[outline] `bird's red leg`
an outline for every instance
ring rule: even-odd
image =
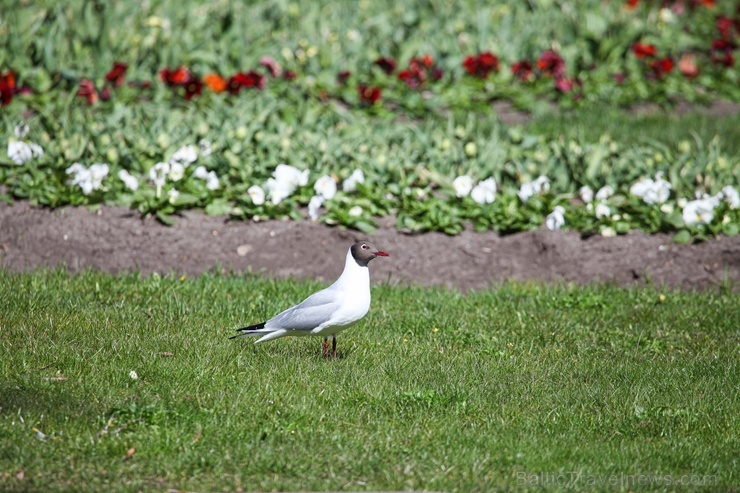
[[[336,347],[337,345],[336,336],[333,335],[332,338],[332,348],[333,358],[336,359],[337,359],[337,352]]]
[[[325,336],[323,344],[324,354],[325,359],[328,359],[329,357],[329,353],[328,338],[326,337]]]

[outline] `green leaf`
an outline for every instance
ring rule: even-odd
[[[674,235],[673,240],[674,243],[685,244],[691,243],[692,239],[692,237],[691,233],[687,230],[682,230],[680,231]]]
[[[174,225],[174,220],[172,216],[165,213],[161,211],[157,211],[156,216],[159,221],[165,225],[170,226]]]
[[[219,198],[215,199],[206,206],[205,211],[207,215],[214,216],[222,216],[227,214],[231,211],[232,207],[231,202],[223,198]]]

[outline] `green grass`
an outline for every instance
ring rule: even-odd
[[[315,283],[267,280],[237,276],[188,279],[51,272],[16,274],[0,273],[0,491],[162,491],[169,487],[192,491],[420,489],[458,491],[591,489],[596,490],[729,490],[739,484],[738,470],[740,299],[728,289],[696,294],[648,288],[627,290],[607,286],[575,288],[512,284],[464,295],[446,290],[375,286],[373,306],[366,320],[339,338],[340,360],[327,362],[320,357],[320,338],[284,339],[254,348],[250,341],[226,339],[239,324],[257,321],[297,301],[317,287]]]

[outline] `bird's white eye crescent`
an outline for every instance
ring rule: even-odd
[[[362,244],[361,248],[364,250],[367,250],[368,248],[367,244]]]

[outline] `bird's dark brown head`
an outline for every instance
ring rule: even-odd
[[[354,244],[351,248],[351,254],[357,263],[362,266],[367,266],[370,260],[380,256],[385,257],[390,255],[384,251],[380,251],[367,241],[361,241]]]

